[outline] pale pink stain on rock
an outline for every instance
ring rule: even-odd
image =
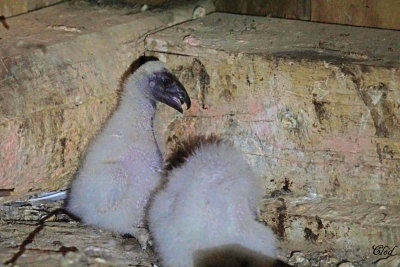
[[[264,108],[262,102],[261,104],[259,99],[250,98],[248,102],[248,112],[255,115],[263,111]]]
[[[322,144],[324,149],[343,153],[346,157],[346,161],[350,164],[354,164],[358,161],[358,157],[364,152],[371,148],[371,142],[370,138],[363,137],[349,136],[334,136],[326,139],[326,141]]]
[[[193,116],[197,114],[199,114],[199,111],[200,113],[202,108],[201,105],[196,100],[192,99],[191,105],[190,109],[185,111],[184,114],[186,115]]]
[[[271,122],[267,121],[257,121],[252,124],[252,130],[258,137],[262,137],[268,139],[269,135],[270,137],[272,133],[272,127]]]
[[[95,101],[93,104],[93,112],[97,113],[98,112],[99,106],[100,105],[98,101]]]
[[[367,141],[366,138],[359,138],[352,136],[351,137],[347,136],[333,136],[335,137],[330,137],[326,139],[326,149],[330,149],[334,151],[339,151],[345,153],[352,153],[352,154],[360,152],[360,150],[367,148],[366,145]]]
[[[201,45],[202,42],[191,35],[188,35],[183,38],[183,42],[192,46],[197,46]]]
[[[59,167],[59,168],[56,169],[54,173],[56,175],[54,176],[58,176],[61,175],[64,169],[64,168]]]
[[[270,141],[274,133],[276,126],[277,121],[278,105],[274,105],[266,109],[261,105],[255,105],[254,109],[251,111],[254,111],[258,114],[251,114],[252,116],[251,121],[254,121],[252,129],[257,135],[266,139]],[[261,110],[259,109],[261,106]]]

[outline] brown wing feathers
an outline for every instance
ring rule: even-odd
[[[167,157],[164,166],[164,172],[167,173],[174,168],[180,167],[186,160],[190,156],[194,153],[194,151],[204,144],[209,144],[213,143],[218,144],[223,141],[214,135],[209,136],[197,136],[191,137],[187,140],[177,143],[173,151]]]

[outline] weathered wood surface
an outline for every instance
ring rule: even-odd
[[[253,1],[245,0],[214,0],[215,2],[217,11],[223,12],[252,15],[257,15],[277,17],[285,18],[306,20],[310,20],[311,14],[311,0],[257,0]]]
[[[0,16],[9,17],[22,14],[31,11],[48,6],[64,1],[65,0],[3,0],[1,1],[0,2]]]
[[[354,1],[340,0],[331,1],[327,0],[311,0],[311,20],[322,22],[344,24],[362,26],[383,28],[400,30],[400,1],[394,0],[358,0]]]
[[[155,255],[151,249],[142,250],[134,238],[126,237],[76,222],[64,213],[59,213],[48,218],[44,224],[40,224],[39,220],[46,216],[52,211],[62,206],[64,202],[48,203],[42,202],[32,206],[30,201],[20,202],[0,203],[0,263],[11,263],[17,266],[149,266],[159,265]],[[261,219],[267,222],[281,239],[280,234],[286,235],[290,242],[281,241],[282,250],[279,254],[281,259],[296,267],[321,266],[343,266],[339,263],[349,262],[355,267],[376,266],[381,267],[398,266],[400,258],[396,256],[381,260],[376,256],[362,254],[362,249],[354,251],[354,239],[361,239],[366,247],[379,227],[383,227],[389,235],[398,225],[393,225],[394,219],[398,217],[400,213],[385,207],[374,205],[367,205],[360,208],[348,202],[344,202],[337,208],[337,202],[328,201],[324,202],[304,199],[291,198],[287,194],[284,201],[282,198],[265,200],[261,206],[262,215]],[[357,220],[363,220],[362,227],[357,227]],[[380,236],[381,240],[373,240],[385,242],[385,236]],[[335,241],[334,236],[340,237]],[[335,220],[338,216],[342,220]],[[394,243],[398,241],[395,236]],[[326,243],[331,245],[328,249]]]
[[[119,89],[119,80],[132,62],[144,53],[144,37],[149,33],[191,19],[196,6],[203,6],[209,13],[214,7],[212,1],[195,1],[190,4],[171,5],[168,9],[143,12],[137,9],[125,9],[99,8],[88,5],[65,3],[9,19],[10,30],[1,29],[0,62],[0,189],[14,190],[15,195],[31,191],[49,191],[67,187],[79,164],[80,160],[88,145],[113,110],[117,102],[116,90]]]
[[[4,16],[5,18],[22,14],[42,8],[46,7],[62,2],[69,1],[75,3],[86,1],[87,2],[100,4],[104,8],[105,5],[122,6],[134,6],[145,5],[156,6],[162,4],[166,4],[167,2],[171,2],[171,0],[0,0],[0,16]]]
[[[105,231],[98,228],[81,224],[72,220],[66,215],[61,213],[51,217],[43,224],[38,224],[39,220],[61,206],[61,202],[32,206],[27,203],[20,207],[11,205],[0,205],[0,263],[8,263],[17,266],[140,266],[151,267],[157,262],[154,253],[149,249],[143,251],[137,241],[131,237],[123,237],[119,234]]]
[[[261,0],[252,1],[246,0],[214,0],[218,11],[223,12],[252,15],[266,16],[322,22],[382,28],[400,30],[400,2],[396,0],[333,0]]]
[[[148,266],[159,265],[155,256],[151,249],[142,250],[134,238],[126,237],[81,224],[62,213],[52,216],[43,224],[38,224],[39,220],[48,215],[52,211],[62,206],[63,202],[49,203],[40,203],[33,206],[28,202],[9,203],[0,205],[0,263],[12,263],[19,266]],[[288,198],[285,203],[280,199],[271,201],[267,200],[261,207],[261,211],[270,210],[261,218],[269,223],[279,236],[280,231],[275,226],[274,219],[278,222],[282,222],[278,216],[290,214],[296,210],[296,217],[291,221],[292,225],[288,224],[286,234],[295,238],[297,242],[283,243],[284,250],[280,252],[280,258],[294,266],[337,266],[341,262],[351,261],[354,266],[397,266],[390,263],[398,262],[399,258],[395,257],[379,261],[379,265],[367,264],[376,261],[377,257],[370,256],[361,261],[359,252],[350,253],[341,246],[357,235],[368,243],[368,231],[374,231],[367,222],[366,227],[355,229],[353,219],[350,217],[339,223],[331,220],[324,210],[330,206],[319,202],[307,203],[302,202],[295,204],[299,200]],[[381,212],[382,208],[377,209],[372,204],[368,209],[360,210],[351,206],[357,218],[364,217],[370,222],[380,223],[377,214]],[[331,242],[334,235],[340,234],[346,231],[347,237],[334,244],[332,249],[328,250],[322,245],[326,242]],[[348,216],[348,206],[342,205],[338,214],[330,213],[331,217],[342,215]],[[318,251],[312,246],[307,244],[309,241],[322,247]],[[312,215],[317,209],[321,217]],[[393,218],[393,214],[388,214],[388,218]],[[335,208],[329,207],[337,212]]]

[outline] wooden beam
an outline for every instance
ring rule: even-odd
[[[59,2],[61,2],[64,0],[1,0],[0,3],[0,16],[9,17],[29,12],[30,11],[52,5]]]
[[[256,0],[252,1],[242,0],[234,0],[230,1],[222,0],[215,0],[217,11],[224,12],[242,14],[254,15],[267,16],[288,18],[293,19],[310,20],[311,0]]]
[[[396,0],[354,0],[350,1],[346,0],[337,0],[333,1],[325,0],[311,0],[311,20],[319,22],[334,23],[352,25],[374,27],[392,29],[400,29],[400,1]]]

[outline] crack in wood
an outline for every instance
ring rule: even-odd
[[[45,226],[45,221],[49,219],[51,217],[57,214],[64,214],[68,215],[71,219],[79,221],[79,218],[62,208],[59,208],[52,211],[45,216],[36,223],[37,227],[31,232],[29,234],[19,246],[19,248],[17,252],[8,260],[3,263],[7,265],[9,265],[7,264],[14,265],[18,259],[22,256],[27,249],[26,247],[31,243],[33,242],[35,238]],[[62,251],[58,251],[62,253],[64,252]]]
[[[255,115],[251,113],[224,113],[226,114],[212,115],[186,115],[187,118],[217,118],[229,116],[227,117],[233,117],[243,115]],[[269,122],[268,120],[265,121]]]
[[[10,28],[10,27],[6,21],[6,19],[4,15],[3,15],[1,16],[0,17],[0,22],[3,26],[5,29],[9,30]]]
[[[46,249],[34,248],[28,248],[25,250],[41,252],[46,253],[60,253],[64,256],[69,252],[79,252],[78,248],[77,248],[74,246],[70,247],[62,246],[57,250]]]

